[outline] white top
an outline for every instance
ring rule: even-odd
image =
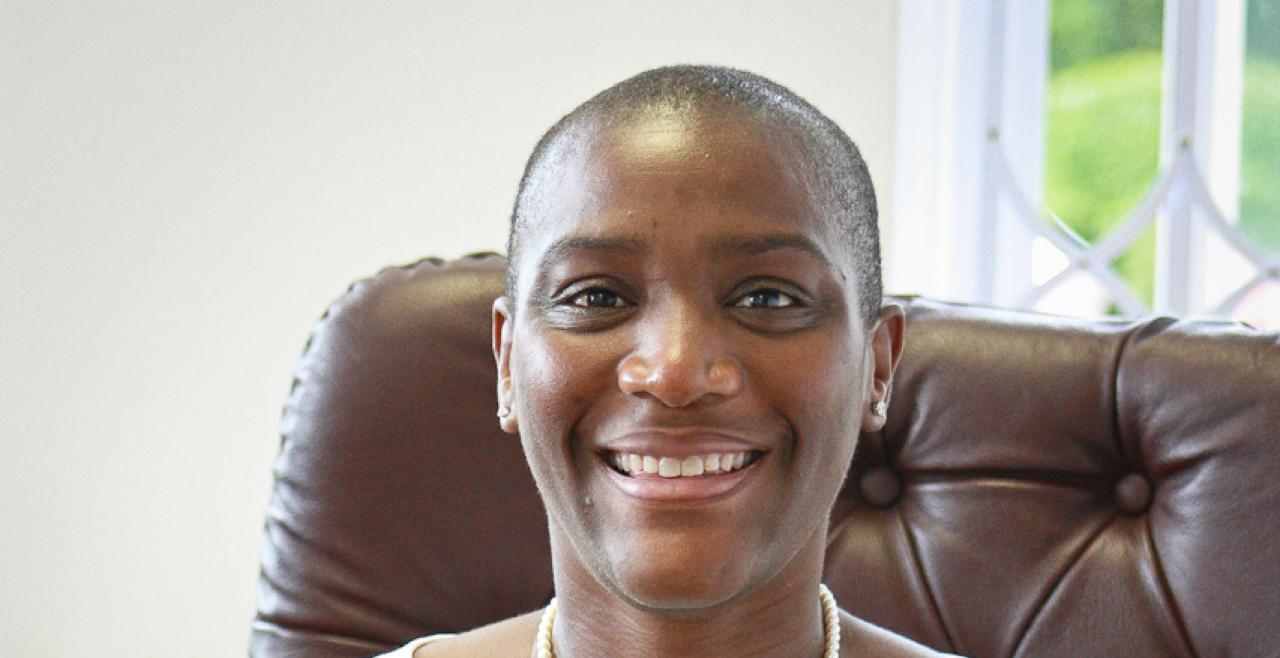
[[[413,640],[404,646],[391,652],[383,654],[373,658],[411,658],[415,650],[420,647],[436,641],[456,636],[456,634],[437,634]]]

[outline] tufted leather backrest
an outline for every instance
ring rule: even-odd
[[[908,299],[907,345],[883,433],[864,435],[832,519],[825,579],[848,611],[938,648],[971,656],[1278,656],[1280,648],[1280,337],[1231,324],[1158,319],[1138,322],[1085,321]],[[320,320],[299,365],[283,419],[283,439],[264,534],[258,611],[250,645],[253,656],[364,657],[425,634],[463,630],[542,606],[552,593],[545,518],[517,440],[500,432],[494,419],[495,381],[489,341],[490,302],[502,289],[504,260],[493,254],[391,269],[353,286]]]

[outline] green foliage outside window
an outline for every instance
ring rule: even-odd
[[[1155,178],[1158,166],[1160,111],[1160,51],[1130,50],[1083,62],[1053,74],[1049,86],[1044,197],[1046,205],[1080,236],[1091,243],[1103,237],[1139,201]],[[1114,269],[1148,305],[1152,300],[1154,285],[1154,232],[1148,231],[1114,263]]]
[[[1052,0],[1050,65],[1052,73],[1096,60],[1104,56],[1135,50],[1160,52],[1163,30],[1163,0]]]
[[[1264,56],[1253,54],[1251,47],[1245,62],[1245,85],[1241,150],[1242,154],[1240,213],[1240,228],[1251,241],[1266,253],[1280,252],[1280,37],[1280,32],[1274,32],[1270,35],[1276,47],[1274,55]]]
[[[1051,68],[1048,87],[1044,195],[1046,205],[1080,236],[1092,242],[1104,236],[1141,199],[1157,175],[1161,100],[1163,3],[1159,0],[1116,2],[1108,0],[1054,0],[1051,8]],[[1254,0],[1248,4],[1239,228],[1253,243],[1268,252],[1280,251],[1280,0]],[[1144,302],[1152,303],[1154,284],[1154,231],[1149,230],[1114,262],[1114,268]]]

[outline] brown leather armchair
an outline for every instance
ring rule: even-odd
[[[908,337],[884,432],[863,437],[832,519],[825,579],[848,611],[938,648],[971,656],[1280,656],[1280,336],[1226,323],[1175,320],[1087,321],[907,299]],[[481,254],[449,262],[433,260],[385,271],[352,287],[319,321],[299,365],[283,418],[283,440],[264,534],[258,612],[250,641],[253,656],[364,657],[424,634],[462,630],[539,607],[552,595],[545,518],[517,440],[500,432],[495,419],[495,377],[489,343],[490,302],[502,289],[504,260]]]

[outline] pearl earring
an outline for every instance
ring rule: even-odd
[[[881,400],[871,404],[874,416],[884,418],[887,412],[887,405],[885,401]]]
[[[511,413],[511,409],[505,404],[500,404],[497,411],[497,417],[502,418],[507,418]]]

